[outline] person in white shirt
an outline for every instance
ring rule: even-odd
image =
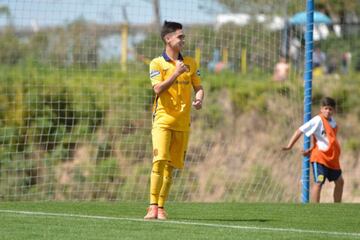
[[[290,150],[303,133],[308,137],[313,136],[314,142],[314,146],[310,149],[303,151],[303,155],[308,156],[310,153],[310,160],[312,164],[315,183],[314,184],[311,192],[312,202],[320,202],[320,196],[322,187],[326,179],[329,181],[334,181],[335,184],[333,198],[334,196],[334,202],[342,202],[342,197],[344,182],[342,175],[342,171],[340,167],[339,159],[341,150],[340,149],[340,145],[336,137],[338,128],[337,124],[332,116],[335,111],[336,102],[333,98],[326,97],[321,100],[320,114],[317,115],[297,129],[291,138],[287,146],[282,148],[284,150]]]

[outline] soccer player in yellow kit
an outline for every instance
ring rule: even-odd
[[[200,75],[197,64],[193,58],[189,57],[183,57],[180,52],[184,46],[185,42],[185,35],[181,24],[176,22],[169,22],[165,21],[161,31],[161,37],[165,45],[165,49],[162,55],[152,60],[150,64],[150,77],[153,89],[156,95],[153,110],[153,126],[152,131],[153,153],[153,162],[151,174],[150,189],[150,206],[144,219],[156,219],[163,220],[167,219],[167,215],[164,209],[164,205],[169,193],[172,181],[172,172],[174,168],[182,169],[183,167],[189,137],[190,123],[190,116],[191,104],[197,110],[201,109],[204,96],[204,91],[201,85]],[[192,93],[194,90],[195,96],[192,101]]]

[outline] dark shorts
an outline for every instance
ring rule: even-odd
[[[319,183],[323,184],[327,178],[329,182],[334,181],[335,181],[341,176],[342,172],[339,168],[339,170],[331,169],[319,163],[313,162],[315,163],[312,163],[314,178],[315,183]]]

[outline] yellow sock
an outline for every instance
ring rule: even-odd
[[[167,199],[172,182],[172,175],[173,167],[167,164],[166,164],[164,168],[163,181],[158,200],[158,206],[160,207],[164,207],[165,202]]]
[[[151,175],[150,190],[150,204],[158,204],[160,191],[162,187],[163,183],[163,178],[165,163],[167,162],[163,161],[157,161],[153,163]]]

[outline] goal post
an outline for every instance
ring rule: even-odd
[[[306,10],[307,16],[306,22],[305,43],[305,59],[304,82],[304,123],[309,121],[312,117],[311,113],[312,99],[312,75],[313,63],[312,59],[313,47],[313,35],[314,13],[314,0],[307,0]],[[310,161],[309,156],[303,156],[302,173],[302,190],[301,199],[302,203],[309,203],[310,175]],[[310,137],[304,136],[304,150],[310,149],[311,145],[311,141]]]

